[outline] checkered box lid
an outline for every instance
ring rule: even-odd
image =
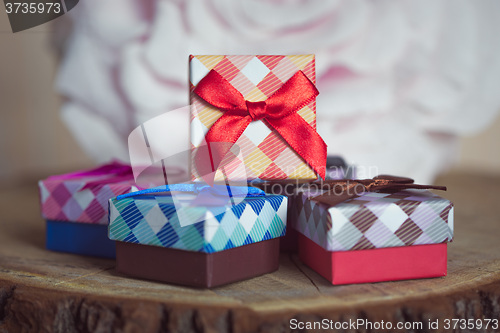
[[[360,196],[331,207],[308,199],[312,194],[307,192],[299,193],[296,202],[293,227],[300,232],[327,250],[333,251],[359,250],[392,247],[443,243],[451,241],[453,237],[453,203],[427,190],[406,190],[394,193],[365,192]]]
[[[184,193],[176,196],[175,200],[169,195],[154,195],[131,197],[118,200],[114,198],[109,200],[110,219],[109,234],[110,239],[119,241],[170,248],[211,253],[282,236],[285,234],[287,213],[287,197],[279,195],[266,195],[262,197],[248,197],[239,203],[232,206],[218,206],[192,205],[196,195]],[[186,216],[190,220],[199,222],[186,225]],[[179,217],[184,216],[184,222]]]
[[[191,90],[212,70],[216,71],[243,95],[245,99],[252,102],[265,100],[273,94],[287,81],[300,70],[308,77],[311,82],[315,83],[315,60],[314,55],[236,55],[198,55],[190,57],[190,78]],[[224,163],[226,176],[232,179],[316,179],[317,175],[301,157],[276,133],[261,120],[250,123],[235,144],[240,150],[243,157],[231,156],[232,162]],[[208,104],[195,94],[191,92],[191,142],[194,154],[211,126],[221,117],[222,112]],[[313,100],[297,112],[312,128],[316,129],[316,102]],[[221,172],[217,172],[215,177],[217,181],[223,180],[224,176]],[[192,176],[193,180],[201,178],[193,167]],[[244,172],[240,166],[245,165]]]

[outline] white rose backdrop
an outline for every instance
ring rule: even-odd
[[[70,12],[73,22],[73,28],[58,75],[57,88],[67,99],[62,109],[63,118],[86,152],[97,161],[106,161],[113,157],[128,160],[127,138],[132,129],[149,119],[164,112],[188,105],[188,54],[316,54],[319,96],[317,106],[319,131],[328,145],[329,154],[342,155],[349,162],[360,166],[360,172],[369,170],[412,177],[423,183],[432,182],[433,178],[457,159],[457,137],[484,129],[494,118],[500,106],[500,1],[449,0],[405,1],[340,0],[334,1],[195,0],[190,1],[85,0]],[[177,133],[172,133],[172,146],[188,138],[189,127],[180,126]]]

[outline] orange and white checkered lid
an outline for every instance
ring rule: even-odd
[[[256,55],[245,56],[197,55],[190,57],[191,117],[191,143],[194,155],[203,141],[206,134],[211,126],[222,116],[223,112],[208,104],[193,92],[194,87],[212,70],[216,71],[239,91],[245,99],[252,102],[265,100],[273,94],[297,72],[302,71],[315,85],[315,59],[313,55],[264,56]],[[233,179],[260,179],[265,180],[288,179],[316,179],[317,175],[310,167],[287,143],[282,137],[263,122],[259,120],[251,123],[236,142],[232,150],[234,156],[226,156],[227,163],[223,163],[225,176],[220,169],[215,174],[215,181],[222,181],[226,178]],[[315,129],[316,125],[316,102],[314,100],[298,111],[299,115]],[[196,180],[201,178],[192,167],[192,179]]]

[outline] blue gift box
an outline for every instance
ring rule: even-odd
[[[61,175],[52,176],[38,182],[42,217],[46,220],[46,249],[55,251],[109,258],[115,258],[115,243],[107,238],[108,222],[107,201],[111,198],[137,189],[130,166],[116,161],[88,170],[83,170]]]
[[[177,193],[174,198],[171,194],[163,194],[132,196],[120,199],[114,198],[109,200],[109,235],[110,239],[123,242],[157,246],[167,248],[208,253],[212,253],[283,236],[286,230],[287,206],[288,201],[287,197],[281,195],[263,194],[259,196],[240,198],[237,203],[217,205],[218,204],[197,201],[198,195],[190,193]]]

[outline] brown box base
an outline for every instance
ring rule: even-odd
[[[291,227],[289,223],[287,223],[287,227],[285,236],[281,237],[280,242],[280,251],[282,252],[297,253],[298,251],[298,237],[299,233]]]
[[[118,272],[139,278],[195,287],[209,288],[247,279],[275,271],[279,268],[279,238],[276,238],[209,254],[200,252],[195,252],[116,241],[116,268]]]

